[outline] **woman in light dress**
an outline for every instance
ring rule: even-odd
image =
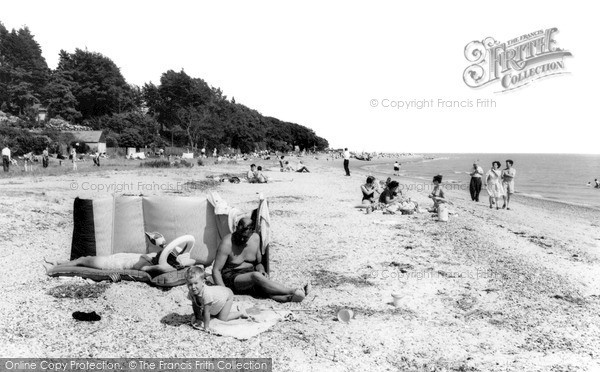
[[[501,164],[499,161],[495,161],[492,163],[492,167],[487,173],[485,179],[485,187],[489,195],[490,209],[493,208],[494,203],[496,205],[496,209],[499,209],[498,204],[498,198],[504,196],[504,191],[501,182],[501,169],[500,171]]]

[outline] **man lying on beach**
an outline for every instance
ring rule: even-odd
[[[260,237],[254,232],[252,219],[243,217],[239,222],[234,232],[224,237],[219,246],[213,267],[212,275],[216,284],[230,288],[236,294],[249,294],[265,296],[279,302],[301,302],[308,294],[311,284],[306,284],[303,288],[292,289],[274,281],[270,280],[262,264],[262,255],[260,249]]]

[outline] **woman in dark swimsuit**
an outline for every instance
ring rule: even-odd
[[[361,186],[361,190],[363,195],[362,200],[362,204],[371,204],[376,201],[375,200],[375,196],[376,188],[374,184],[375,178],[371,176],[368,176],[365,184]]]

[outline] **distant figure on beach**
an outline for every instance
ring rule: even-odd
[[[443,176],[441,175],[434,176],[432,181],[434,185],[434,187],[432,191],[428,197],[431,198],[434,204],[432,208],[429,209],[430,212],[438,212],[438,208],[440,204],[446,204],[444,203],[452,204],[447,200],[446,200],[444,192],[441,186]]]
[[[471,170],[470,174],[471,178],[470,183],[470,192],[472,200],[473,201],[479,202],[479,195],[482,187],[482,183],[483,169],[478,165],[477,161],[475,161]]]
[[[49,161],[49,157],[48,148],[45,148],[42,153],[42,162],[43,168],[47,168],[48,166]]]
[[[504,202],[502,208],[505,209],[510,210],[509,204],[510,200],[510,196],[514,193],[514,178],[516,174],[516,170],[513,167],[513,161],[509,159],[506,162],[506,168],[502,171],[501,176],[502,180],[502,184],[504,191],[503,198]]]
[[[296,172],[304,173],[308,173],[310,172],[306,166],[304,165],[302,161],[299,161],[298,166],[296,170]]]
[[[98,166],[99,168],[100,166],[100,153],[97,151],[96,151],[93,157],[94,165]]]
[[[599,179],[596,179],[594,180],[595,184],[594,188],[600,188],[600,181],[597,180]]]
[[[283,155],[279,157],[280,171],[283,172],[285,171],[285,169],[284,156]]]
[[[213,153],[213,157],[217,157],[217,148],[214,148]]]
[[[271,280],[262,263],[262,256],[260,248],[260,237],[254,230],[253,221],[249,218],[241,218],[234,232],[224,237],[219,245],[212,272],[213,278],[217,285],[228,287],[236,294],[249,294],[264,296],[279,302],[302,302],[310,290],[310,284],[305,284],[303,288],[293,289]]]
[[[73,170],[77,170],[77,166],[76,162],[77,154],[76,149],[73,147],[71,151],[71,155],[73,167]]]
[[[361,186],[362,196],[362,204],[371,204],[376,201],[375,197],[375,193],[377,190],[377,188],[375,184],[375,178],[372,176],[368,176],[365,184]]]
[[[343,160],[344,168],[345,172],[346,172],[345,176],[350,176],[349,164],[350,158],[350,153],[348,150],[348,148],[345,148],[343,154],[344,162]]]
[[[257,181],[257,173],[256,166],[255,164],[251,164],[250,169],[247,173],[246,176],[247,180],[251,183],[256,183]]]
[[[489,209],[493,208],[493,205],[496,204],[496,209],[499,209],[498,202],[498,198],[504,195],[504,191],[501,184],[501,173],[500,169],[501,163],[498,161],[494,161],[492,164],[492,168],[487,172],[485,182],[485,186],[489,196],[489,203],[490,201]]]
[[[289,161],[285,161],[283,171],[286,172],[295,172],[295,170],[293,166],[289,164]]]
[[[398,161],[397,160],[394,164],[394,175],[397,176],[399,175],[400,165]]]
[[[262,166],[258,166],[257,169],[256,173],[256,177],[257,183],[267,183],[268,181],[267,177],[265,176],[264,175],[262,171],[263,170]]]
[[[7,145],[1,151],[3,164],[3,168],[4,172],[9,172],[9,168],[11,163],[11,152]]]

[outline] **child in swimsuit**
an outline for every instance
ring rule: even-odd
[[[237,312],[231,312],[233,300],[233,292],[229,288],[221,286],[207,286],[204,281],[205,279],[205,273],[203,268],[196,266],[192,266],[186,274],[186,281],[189,292],[188,297],[192,302],[192,307],[194,314],[191,323],[192,327],[212,333],[213,331],[209,326],[211,317],[215,317],[220,320],[225,321],[248,317],[245,311]],[[201,321],[204,327],[199,326]]]

